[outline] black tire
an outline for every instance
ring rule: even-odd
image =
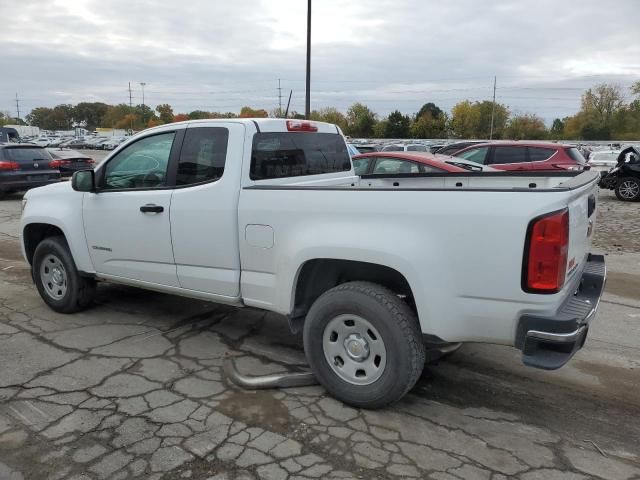
[[[618,199],[622,201],[636,201],[640,200],[640,180],[636,178],[632,177],[624,177],[619,179],[616,185],[615,190],[615,194]]]
[[[328,390],[331,395],[345,403],[356,407],[373,409],[384,407],[401,399],[416,383],[423,369],[425,361],[425,350],[417,318],[408,305],[390,290],[374,283],[357,281],[346,283],[333,288],[322,295],[314,302],[307,315],[304,325],[303,338],[306,357],[317,380]],[[384,369],[379,378],[367,385],[357,385],[349,382],[339,376],[325,355],[323,335],[328,324],[343,315],[354,315],[363,318],[374,327],[384,343],[386,354]]]
[[[81,311],[91,305],[95,294],[95,280],[80,276],[78,272],[67,243],[63,236],[47,237],[39,243],[35,250],[32,265],[32,276],[40,295],[47,305],[56,312],[65,313],[73,313]],[[52,260],[56,258],[63,267],[65,290],[59,298],[54,298],[45,284],[46,279],[40,274],[43,270],[43,262]]]

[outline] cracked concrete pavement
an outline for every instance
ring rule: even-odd
[[[259,374],[295,370],[305,365],[300,338],[289,333],[286,321],[275,315],[248,309],[234,309],[193,300],[105,284],[99,286],[96,306],[82,314],[62,315],[50,311],[37,295],[19,251],[17,235],[20,201],[17,195],[0,202],[0,479],[258,479],[428,478],[437,480],[518,478],[524,480],[601,478],[615,480],[640,479],[640,275],[637,239],[617,235],[612,243],[606,232],[620,232],[611,222],[630,221],[638,228],[638,204],[621,204],[604,191],[597,246],[607,249],[610,275],[607,292],[585,348],[564,368],[554,373],[523,368],[516,350],[488,345],[467,345],[448,358],[426,368],[417,386],[403,401],[383,411],[354,410],[330,398],[320,386],[256,392],[243,391],[226,381],[221,364],[231,354],[242,373]]]

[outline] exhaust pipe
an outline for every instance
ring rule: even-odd
[[[240,374],[236,368],[233,359],[227,357],[223,364],[223,369],[225,374],[231,382],[242,388],[249,390],[300,387],[315,385],[319,383],[311,372],[297,372],[273,374],[257,376],[245,375]]]

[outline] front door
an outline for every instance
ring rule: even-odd
[[[83,218],[89,251],[97,273],[122,278],[169,286],[179,286],[171,241],[170,216],[172,191],[168,173],[169,159],[177,153],[176,131],[165,131],[141,138],[126,147],[100,167],[96,175],[98,193],[86,193],[83,202]]]

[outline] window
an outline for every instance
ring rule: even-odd
[[[574,147],[573,147],[566,150],[569,157],[573,160],[578,163],[586,163],[585,159],[578,149]]]
[[[411,145],[407,147],[407,151],[416,151],[425,152],[427,151],[427,147],[423,145]]]
[[[522,163],[527,162],[526,149],[525,147],[517,147],[499,146],[494,148],[494,156],[492,164],[505,164]]]
[[[4,155],[5,159],[16,162],[23,161],[43,160],[47,161],[52,159],[48,151],[43,148],[16,147],[4,148]]]
[[[197,127],[186,130],[179,161],[176,179],[176,186],[189,185],[218,180],[223,175],[226,158],[228,141],[228,129],[221,127]]]
[[[353,162],[355,173],[357,175],[364,175],[368,173],[370,162],[371,164],[372,157],[367,157],[369,158],[364,158],[354,159]]]
[[[530,162],[543,161],[549,159],[553,155],[554,155],[556,151],[555,149],[538,147],[528,147],[529,159]]]
[[[351,163],[345,142],[341,135],[327,133],[266,132],[254,134],[250,173],[250,179],[258,180],[324,174],[351,170]]]
[[[470,150],[469,150],[455,155],[461,158],[480,164],[484,164],[486,160],[487,152],[488,154],[489,147],[482,147]]]
[[[106,164],[102,188],[106,190],[113,189],[130,189],[134,188],[143,189],[154,188],[166,186],[167,168],[175,133],[171,132],[143,138],[128,146],[120,152]]]
[[[404,151],[404,147],[400,145],[388,145],[384,147],[383,147],[381,151],[386,152]]]
[[[397,159],[379,158],[376,163],[372,174],[397,174],[416,173],[420,173],[420,168],[418,164],[413,162]]]

